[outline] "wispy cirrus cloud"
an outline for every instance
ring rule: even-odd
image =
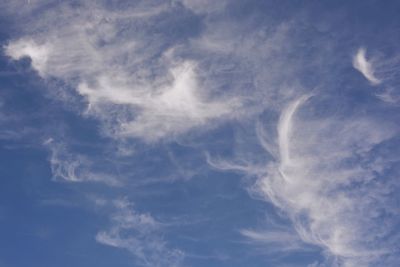
[[[303,242],[319,246],[341,266],[369,266],[392,255],[393,244],[382,240],[382,236],[387,236],[394,223],[389,215],[385,226],[380,226],[378,221],[381,214],[393,214],[395,209],[389,202],[391,178],[383,174],[392,163],[374,157],[372,152],[398,133],[393,127],[379,123],[371,117],[349,114],[340,118],[332,116],[315,116],[320,112],[324,114],[325,109],[316,107],[312,116],[301,116],[300,112],[315,100],[307,94],[310,90],[297,85],[315,79],[320,91],[324,92],[325,81],[321,74],[332,73],[328,68],[339,62],[325,58],[325,51],[318,51],[314,59],[310,54],[309,38],[299,38],[296,21],[270,21],[264,13],[240,18],[224,13],[229,3],[197,0],[189,1],[177,2],[140,1],[118,8],[87,1],[77,4],[79,8],[66,4],[56,5],[33,19],[31,24],[5,46],[5,52],[12,59],[30,58],[32,67],[43,78],[60,80],[86,101],[86,110],[81,111],[84,116],[93,116],[103,123],[102,132],[116,139],[136,138],[151,143],[207,128],[215,123],[231,120],[246,127],[264,116],[269,119],[268,126],[258,122],[254,137],[264,150],[260,156],[257,151],[249,149],[250,158],[238,153],[234,161],[208,156],[206,161],[214,168],[239,171],[258,178],[257,182],[250,190],[253,195],[261,196],[281,209],[291,220],[298,236],[293,238],[284,231],[261,232],[245,229],[241,231],[242,235],[255,241],[292,249],[294,244],[297,249]],[[96,238],[100,243],[128,250],[146,266],[172,266],[180,264],[182,255],[179,250],[168,249],[163,239],[158,236],[160,225],[152,216],[136,212],[129,202],[117,200],[110,230],[99,232]],[[101,172],[92,171],[95,165],[90,159],[50,142],[52,172],[57,179],[75,182],[96,181],[112,184],[118,180],[105,178]],[[360,48],[353,59],[353,66],[373,85],[383,84],[385,78],[377,71],[375,61],[367,58],[365,48]],[[385,102],[394,101],[393,94],[379,94]],[[312,73],[313,78],[304,78],[301,71],[309,70],[311,65]],[[131,155],[130,142],[125,146],[122,154]],[[278,236],[285,241],[278,243]]]
[[[140,1],[122,10],[91,2],[80,3],[80,10],[67,4],[61,4],[44,12],[42,17],[33,19],[21,37],[11,40],[4,48],[6,54],[13,59],[30,58],[32,66],[42,78],[61,80],[87,101],[87,109],[81,112],[102,120],[104,133],[115,138],[138,138],[147,142],[153,142],[166,138],[175,137],[193,130],[203,129],[218,122],[245,117],[263,110],[267,101],[272,107],[295,92],[291,89],[279,90],[283,83],[281,71],[291,73],[301,69],[300,65],[285,61],[288,57],[286,50],[290,50],[290,22],[281,23],[277,26],[260,30],[251,30],[251,21],[226,21],[215,18],[226,9],[227,2],[210,5],[210,1],[184,1],[178,4]],[[181,35],[168,34],[172,28]]]
[[[41,77],[48,79],[59,79],[71,85],[82,96],[87,100],[87,113],[96,116],[105,123],[104,131],[115,138],[134,137],[151,142],[170,136],[178,135],[191,129],[205,125],[211,121],[232,116],[241,105],[240,100],[227,96],[214,96],[210,90],[199,83],[197,63],[194,59],[184,59],[174,55],[175,45],[169,43],[169,37],[162,32],[158,35],[147,35],[157,29],[160,20],[173,18],[168,14],[180,8],[172,4],[148,5],[141,3],[138,7],[121,11],[110,11],[99,5],[88,2],[81,13],[66,4],[47,12],[43,19],[36,21],[38,31],[10,42],[5,48],[6,54],[16,60],[26,57],[31,58],[32,66]],[[149,25],[138,31],[127,31],[127,29],[143,23]],[[188,20],[182,8],[183,15],[179,19],[195,26],[196,22]],[[55,27],[40,29],[42,24],[51,24]]]
[[[242,235],[257,244],[265,247],[265,253],[282,253],[294,251],[304,251],[309,249],[306,245],[296,233],[291,231],[285,231],[285,229],[273,229],[263,230],[243,229],[239,231]]]
[[[66,145],[61,143],[58,143],[50,137],[43,143],[50,151],[50,165],[54,181],[75,182],[98,182],[106,184],[110,186],[121,186],[122,182],[112,174],[95,171],[93,166],[94,164],[88,157],[75,153],[71,153]]]
[[[377,85],[381,83],[381,80],[376,77],[375,74],[374,66],[372,65],[371,61],[367,59],[366,54],[366,49],[362,47],[363,48],[359,48],[356,54],[353,58],[353,67],[359,71],[372,85]]]
[[[182,266],[182,262],[184,258],[184,253],[177,249],[168,248],[166,242],[162,237],[162,231],[163,225],[155,219],[149,214],[143,213],[139,213],[135,211],[132,203],[123,198],[113,201],[113,205],[116,210],[111,217],[111,227],[109,230],[101,231],[96,235],[96,240],[101,244],[118,248],[126,249],[135,256],[137,261],[141,266],[156,267],[168,266],[175,267]]]
[[[378,85],[382,88],[377,88],[375,93],[376,97],[385,102],[391,104],[398,104],[400,98],[399,94],[395,88],[398,80],[398,75],[397,67],[399,63],[398,55],[390,59],[386,58],[382,58],[373,61],[366,58],[366,48],[361,47],[353,58],[353,67],[362,73],[367,80],[374,86]],[[380,76],[379,80],[376,76],[376,72]]]
[[[375,160],[373,153],[379,146],[396,135],[397,129],[389,125],[377,127],[377,121],[365,118],[338,119],[334,118],[313,118],[309,115],[305,118],[299,115],[300,108],[315,99],[305,96],[293,101],[282,111],[276,129],[276,141],[264,140],[264,136],[274,136],[270,129],[268,133],[259,134],[260,142],[266,150],[275,160],[266,163],[264,173],[260,173],[259,163],[252,165],[249,161],[244,167],[235,163],[212,161],[213,166],[223,169],[239,170],[258,177],[258,181],[251,189],[255,195],[264,197],[285,212],[292,222],[298,235],[303,242],[319,246],[334,258],[334,262],[340,266],[370,266],[393,254],[392,245],[384,242],[383,237],[389,235],[397,220],[388,219],[393,215],[388,215],[386,226],[380,226],[379,215],[383,211],[387,214],[392,214],[396,210],[387,194],[391,193],[390,183],[381,183],[381,176],[390,165],[390,161]],[[250,231],[243,231],[244,235],[257,241],[265,239],[269,242],[273,242],[274,234],[263,235]],[[385,177],[391,181],[395,177]]]

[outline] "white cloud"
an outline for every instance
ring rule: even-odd
[[[180,250],[168,248],[162,237],[162,224],[155,220],[151,215],[137,212],[133,209],[133,204],[124,199],[118,199],[114,204],[116,211],[111,218],[112,222],[112,226],[109,230],[99,232],[96,237],[97,241],[102,244],[119,248],[125,249],[132,253],[137,258],[138,262],[141,266],[156,267],[165,267],[163,266],[174,267],[181,266],[185,254]]]
[[[290,164],[290,152],[289,148],[290,144],[290,139],[292,135],[292,119],[294,114],[298,108],[300,106],[307,100],[308,96],[300,98],[291,104],[282,114],[279,121],[277,130],[278,134],[278,142],[280,157],[282,165]]]
[[[171,85],[164,86],[158,89],[159,93],[139,95],[135,95],[126,90],[127,95],[115,96],[112,97],[121,97],[121,99],[111,99],[114,101],[133,105],[140,109],[135,119],[121,123],[120,134],[126,137],[132,136],[139,137],[149,141],[153,141],[169,135],[179,134],[197,126],[203,126],[210,120],[229,116],[234,107],[240,107],[240,103],[232,98],[222,102],[212,101],[208,101],[201,94],[196,81],[194,64],[190,62],[184,62],[171,70],[173,81]],[[106,86],[105,94],[110,92]],[[95,97],[99,97],[96,91]],[[84,94],[83,90],[79,91]]]
[[[208,160],[214,166],[224,170],[228,169],[239,170],[249,174],[258,176],[258,181],[251,189],[256,196],[263,196],[286,213],[291,220],[298,235],[303,242],[319,246],[335,259],[336,263],[347,267],[368,266],[391,254],[391,245],[382,241],[381,237],[389,233],[391,228],[380,225],[379,214],[383,211],[389,213],[393,212],[387,193],[390,189],[389,185],[380,181],[380,176],[388,164],[372,160],[371,151],[381,143],[396,135],[396,130],[390,126],[379,124],[374,120],[356,117],[346,119],[332,118],[305,118],[297,115],[300,108],[310,97],[304,96],[290,103],[282,112],[276,129],[277,135],[275,142],[263,139],[267,134],[258,129],[260,141],[266,150],[276,160],[267,162],[262,174],[258,164],[240,164]],[[242,233],[257,241],[265,240],[270,243],[274,241],[275,234],[269,233],[265,235],[247,231]]]
[[[364,77],[373,85],[377,85],[381,83],[381,80],[380,80],[376,77],[374,73],[374,69],[372,64],[366,57],[366,49],[364,48],[359,48],[356,55],[353,58],[353,67],[363,74]]]
[[[5,54],[13,59],[18,60],[24,57],[29,57],[32,62],[32,67],[43,77],[47,72],[46,68],[48,67],[47,64],[48,56],[49,58],[50,48],[45,45],[39,45],[31,39],[21,39],[17,41],[12,43],[5,47]]]
[[[110,186],[121,186],[121,182],[117,178],[112,175],[100,172],[93,171],[93,162],[86,157],[82,155],[75,153],[70,153],[67,149],[65,145],[60,143],[56,143],[52,138],[50,138],[44,142],[44,145],[48,147],[50,151],[50,164],[53,177],[54,181],[77,182],[98,182],[106,184]]]
[[[278,145],[280,149],[280,158],[279,162],[269,164],[267,173],[259,182],[259,189],[266,194],[270,200],[287,212],[295,224],[296,229],[304,241],[319,245],[344,262],[344,266],[367,266],[371,262],[389,251],[384,247],[377,244],[378,236],[383,229],[375,228],[373,216],[368,212],[385,207],[374,206],[368,198],[380,194],[371,185],[375,181],[373,165],[363,167],[354,161],[356,157],[367,158],[369,153],[376,145],[393,136],[392,130],[379,127],[372,121],[360,118],[354,118],[348,121],[336,121],[332,119],[321,121],[303,121],[293,117],[306,98],[303,97],[291,103],[282,113],[278,126]],[[370,196],[365,196],[363,190],[367,190]]]
[[[25,56],[31,58],[33,67],[42,78],[62,80],[88,101],[87,115],[93,115],[103,122],[105,132],[115,138],[135,137],[150,142],[182,134],[208,125],[215,121],[241,117],[250,118],[266,110],[275,112],[296,95],[307,90],[294,88],[297,70],[308,68],[308,62],[295,61],[303,46],[295,44],[307,43],[289,40],[291,23],[283,23],[275,27],[261,27],[254,29],[256,19],[250,22],[228,18],[219,20],[213,17],[205,19],[201,36],[169,39],[170,29],[185,22],[178,19],[184,10],[172,10],[179,5],[155,5],[137,1],[139,8],[127,8],[123,11],[111,10],[89,2],[77,11],[66,4],[49,11],[27,28],[24,36],[9,43],[5,48],[6,54],[16,60]],[[232,162],[207,158],[210,165],[225,170],[232,169],[257,176],[259,182],[252,188],[287,213],[293,222],[297,233],[303,241],[320,246],[346,266],[367,266],[389,250],[376,239],[388,231],[373,221],[380,208],[387,209],[383,192],[388,189],[376,180],[376,175],[383,167],[374,162],[365,167],[361,162],[369,159],[370,151],[393,135],[393,131],[368,118],[352,117],[345,119],[326,118],[309,120],[297,116],[297,112],[309,97],[302,97],[290,103],[282,112],[275,131],[270,133],[259,125],[256,134],[262,146],[273,160],[262,165],[253,163],[246,158]],[[119,203],[119,210],[113,220],[115,227],[97,234],[97,240],[104,244],[127,249],[149,266],[155,266],[160,258],[180,261],[180,252],[167,249],[157,234],[159,225],[151,216],[134,212],[127,204]],[[86,157],[72,155],[57,148],[52,148],[52,169],[55,177],[68,181],[98,180],[86,166],[92,165]],[[374,85],[382,83],[376,76],[372,61],[366,58],[366,49],[360,48],[353,59],[353,66]],[[196,13],[205,14],[219,11],[225,7],[220,3],[208,6],[209,1],[191,0],[183,3]],[[243,229],[242,234],[252,239],[275,242],[276,236]],[[123,234],[125,230],[140,232],[129,236]],[[321,59],[321,66],[326,67],[326,61]],[[381,97],[390,100],[387,95]]]
[[[266,253],[280,253],[292,251],[296,250],[299,251],[303,251],[309,249],[296,233],[287,229],[270,229],[262,231],[255,230],[249,229],[242,229],[240,232],[243,236],[258,244],[266,247]]]
[[[65,5],[46,13],[42,20],[31,26],[38,27],[42,24],[55,26],[43,30],[39,29],[25,37],[10,42],[5,48],[6,54],[16,60],[26,57],[31,59],[33,68],[44,78],[54,78],[62,80],[76,89],[77,93],[85,97],[88,103],[88,114],[96,116],[104,122],[105,132],[116,138],[125,137],[136,137],[151,142],[167,137],[178,135],[200,126],[204,126],[216,119],[234,117],[241,105],[238,99],[222,95],[215,97],[209,89],[198,82],[196,62],[192,59],[183,59],[174,55],[174,46],[168,45],[167,37],[147,34],[158,24],[157,17],[172,10],[174,6],[162,5],[116,11],[106,10],[98,5],[88,4],[87,8],[78,12]],[[144,23],[149,24],[149,28],[138,31],[125,31],[126,26]]]
[[[360,71],[369,82],[373,85],[382,85],[375,88],[375,96],[379,99],[388,104],[393,105],[398,105],[400,98],[397,88],[399,74],[397,65],[399,65],[400,59],[398,54],[393,54],[390,58],[384,57],[382,52],[376,56],[372,59],[368,60],[366,57],[366,48],[360,48],[357,53],[353,58],[353,67]]]
[[[204,20],[203,34],[173,38],[162,32],[169,32],[168,28],[158,30],[165,25],[174,24],[167,27],[180,27],[185,24],[185,11],[181,5],[155,3],[151,1],[139,1],[132,7],[110,10],[99,4],[85,2],[79,10],[64,3],[44,12],[41,18],[35,18],[24,30],[23,37],[11,41],[5,48],[7,55],[16,60],[24,56],[31,58],[33,68],[44,78],[61,80],[87,100],[87,115],[99,118],[103,123],[104,133],[119,139],[134,137],[150,142],[183,134],[191,130],[203,129],[223,120],[241,118],[263,111],[267,103],[272,109],[294,93],[293,89],[280,90],[282,73],[289,75],[298,67],[292,62],[285,62],[289,41],[289,23],[283,23],[275,28],[254,31],[247,28],[249,23],[232,20]],[[210,5],[208,1],[185,1],[184,6],[197,12],[212,18],[214,13],[224,10],[225,2]],[[245,33],[246,37],[238,35],[238,31]]]

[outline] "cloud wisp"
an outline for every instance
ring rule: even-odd
[[[389,104],[394,105],[398,104],[400,99],[399,94],[397,89],[396,91],[396,86],[398,82],[398,74],[397,67],[399,63],[399,59],[397,55],[391,58],[380,59],[369,60],[366,57],[366,48],[361,47],[353,58],[353,67],[362,73],[365,78],[370,82],[370,84],[376,86],[376,91],[375,96],[379,99]],[[376,73],[380,77],[378,79]],[[377,85],[381,85],[378,88]]]
[[[366,54],[366,49],[364,48],[359,48],[356,54],[353,58],[353,67],[357,70],[373,85],[377,85],[381,83],[381,80],[376,77],[375,74],[374,66],[372,65],[371,61],[367,59]]]
[[[287,227],[277,226],[272,224],[268,226],[268,229],[261,230],[249,229],[241,229],[239,232],[253,244],[263,248],[266,254],[278,254],[282,255],[284,253],[311,251],[316,249],[308,245],[296,234],[295,230]]]
[[[111,174],[101,172],[97,172],[92,169],[94,164],[87,156],[69,152],[66,146],[62,143],[58,143],[51,138],[50,138],[43,143],[50,151],[50,165],[53,177],[53,180],[58,181],[71,182],[75,183],[80,182],[99,182],[114,187],[118,187],[122,185],[122,182]]]
[[[134,210],[133,204],[124,198],[113,201],[113,205],[116,211],[111,217],[112,225],[110,229],[105,231],[100,231],[96,236],[96,240],[101,244],[118,248],[126,249],[136,257],[138,264],[148,267],[159,267],[168,266],[175,267],[182,266],[182,262],[185,254],[180,250],[168,248],[166,242],[162,237],[162,224],[156,220],[149,214],[139,213]]]
[[[385,141],[395,136],[395,130],[390,127],[377,126],[377,122],[364,118],[339,119],[331,118],[306,118],[298,115],[300,108],[313,99],[308,96],[304,96],[293,101],[282,111],[276,128],[277,136],[275,142],[265,139],[266,134],[259,130],[260,143],[275,160],[266,163],[264,173],[260,173],[259,163],[254,165],[253,172],[250,162],[243,166],[232,163],[212,161],[214,167],[219,167],[223,170],[229,169],[242,171],[258,177],[258,182],[250,189],[258,196],[262,196],[279,208],[290,218],[298,235],[303,242],[319,246],[332,258],[332,264],[349,267],[362,266],[371,266],[391,255],[393,247],[389,243],[385,244],[382,238],[389,234],[395,222],[388,220],[386,226],[380,226],[379,215],[383,210],[386,214],[391,214],[395,211],[389,196],[390,184],[381,181],[384,170],[387,166],[380,161],[374,161],[372,151]],[[264,236],[247,230],[242,234],[257,241],[263,240]],[[265,237],[268,242],[273,242],[274,234],[268,233]]]

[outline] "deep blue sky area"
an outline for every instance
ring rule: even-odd
[[[397,267],[400,260],[400,90],[400,34],[400,1],[305,1],[173,0],[95,1],[11,0],[0,4],[0,267],[226,267]]]

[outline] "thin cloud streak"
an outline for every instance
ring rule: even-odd
[[[282,165],[290,165],[290,152],[289,148],[290,144],[290,140],[292,133],[292,119],[296,111],[310,96],[303,96],[297,100],[287,107],[287,109],[283,111],[279,121],[277,130],[278,134],[278,143],[280,154],[280,158],[282,162]]]
[[[182,266],[182,262],[184,258],[184,253],[180,250],[168,248],[166,243],[162,237],[162,224],[157,221],[149,214],[139,213],[134,210],[133,204],[124,198],[113,201],[113,205],[116,210],[111,217],[112,225],[109,230],[97,232],[96,239],[101,244],[118,248],[126,249],[136,257],[138,265],[149,267],[162,267],[166,266],[177,267]]]
[[[260,230],[247,229],[243,229],[239,231],[243,236],[249,239],[253,243],[260,246],[264,246],[267,254],[279,253],[295,251],[304,251],[311,250],[311,248],[301,240],[297,234],[289,229],[270,229],[262,231]]]

